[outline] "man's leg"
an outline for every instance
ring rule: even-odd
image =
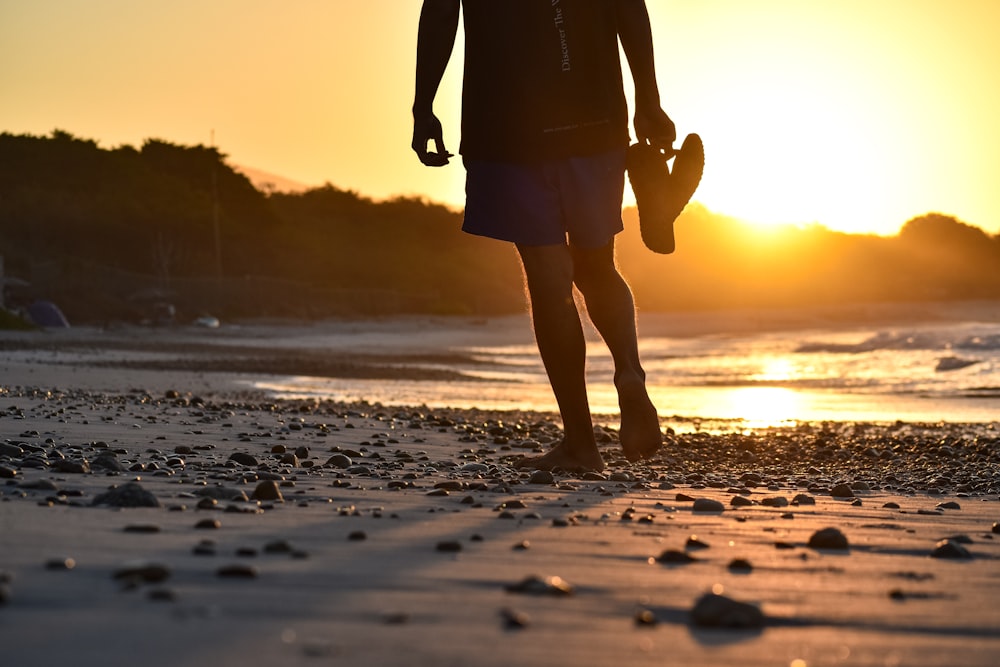
[[[639,357],[634,302],[630,288],[618,271],[615,263],[613,238],[606,246],[595,249],[570,248],[576,285],[584,297],[590,318],[604,339],[612,355],[615,367],[614,381],[618,392],[621,415],[620,441],[627,460],[634,461],[652,456],[663,442],[656,410],[647,393],[644,371]]]
[[[518,466],[542,469],[561,468],[567,470],[602,470],[604,465],[595,440],[587,395],[585,374],[586,346],[579,313],[573,298],[574,262],[570,249],[564,245],[528,246],[518,245],[529,296],[532,320],[537,345],[559,407],[564,427],[564,440],[543,456],[524,459]]]

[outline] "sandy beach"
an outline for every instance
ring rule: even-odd
[[[1000,436],[996,424],[828,423],[756,430],[666,432],[662,452],[646,463],[629,466],[621,456],[613,423],[598,426],[607,468],[601,475],[547,475],[513,469],[519,455],[543,450],[560,436],[553,414],[422,409],[311,400],[274,400],[244,388],[244,372],[267,373],[266,360],[215,349],[216,364],[160,363],[169,334],[152,342],[62,346],[37,333],[4,335],[5,360],[0,363],[0,634],[4,665],[371,665],[665,665],[994,665],[1000,649]],[[371,373],[361,349],[338,360],[337,373]]]

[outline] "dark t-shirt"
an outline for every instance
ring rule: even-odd
[[[465,46],[461,152],[466,158],[501,161],[537,161],[596,154],[629,145],[627,110],[623,87],[613,0],[463,0]]]

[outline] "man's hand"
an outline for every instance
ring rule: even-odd
[[[438,167],[447,165],[453,155],[444,147],[442,126],[438,118],[431,112],[424,112],[420,113],[414,112],[414,126],[411,146],[422,163],[427,166]],[[433,141],[436,151],[432,152],[428,150],[428,144]]]
[[[663,151],[669,156],[673,154],[673,144],[676,139],[676,131],[675,124],[658,105],[651,105],[646,108],[637,108],[634,118],[634,126],[637,139],[640,143],[647,143]]]

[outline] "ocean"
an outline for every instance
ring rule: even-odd
[[[736,420],[750,428],[825,421],[990,422],[1000,420],[1000,323],[967,321],[896,326],[844,325],[781,329],[743,320],[729,332],[724,324],[692,327],[665,314],[640,317],[640,349],[652,398],[664,420],[697,425],[701,421]],[[418,320],[315,331],[305,340],[285,342],[324,349],[410,356],[409,369],[450,370],[462,373],[457,380],[359,380],[290,376],[258,381],[253,385],[278,397],[313,397],[347,401],[364,400],[382,405],[553,411],[557,410],[525,316],[488,320]],[[592,412],[613,419],[617,411],[611,358],[596,332],[588,330],[588,379]],[[449,362],[444,366],[437,356],[448,354]]]

